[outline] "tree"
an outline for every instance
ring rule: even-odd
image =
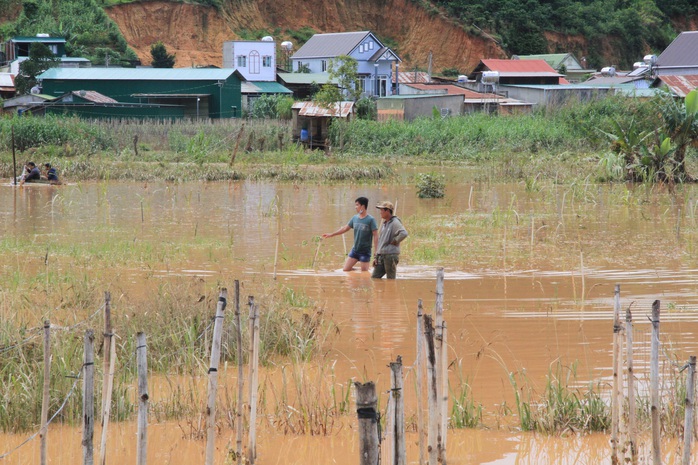
[[[60,63],[60,59],[55,56],[48,46],[42,43],[34,43],[30,46],[29,53],[29,58],[20,63],[19,69],[19,73],[15,79],[15,84],[16,90],[19,95],[26,94],[38,83],[36,77],[50,68],[57,67]]]
[[[321,105],[329,109],[333,108],[339,102],[345,100],[357,101],[360,97],[361,91],[358,74],[358,62],[352,57],[346,55],[342,55],[329,60],[328,69],[328,74],[331,82],[324,84],[320,90],[314,95],[314,100]]]
[[[159,41],[151,46],[150,50],[152,58],[152,68],[173,68],[175,63],[175,54],[168,54],[167,50],[164,44]]]

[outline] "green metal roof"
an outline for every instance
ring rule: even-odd
[[[81,80],[155,80],[159,81],[168,80],[177,80],[181,81],[192,80],[227,80],[233,73],[240,73],[234,69],[188,68],[118,68],[52,68],[39,75],[36,79]]]
[[[560,53],[558,54],[547,54],[525,55],[518,55],[519,59],[524,60],[534,60],[538,59],[546,61],[552,67],[556,69],[560,66],[565,59],[569,56],[569,53]]]
[[[312,84],[313,82],[319,84],[324,84],[332,82],[328,73],[278,73],[278,77],[282,80],[287,84]]]
[[[19,42],[26,43],[43,42],[62,43],[66,43],[66,39],[61,37],[47,37],[25,36],[18,36],[13,38],[10,40],[16,43]]]
[[[252,84],[259,89],[259,93],[280,94],[282,93],[287,94],[292,94],[293,92],[282,85],[276,82],[264,81],[248,81]]]

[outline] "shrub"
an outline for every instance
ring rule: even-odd
[[[417,194],[419,198],[443,198],[445,194],[445,185],[444,176],[433,173],[422,173],[417,175]]]

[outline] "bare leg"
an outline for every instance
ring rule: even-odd
[[[361,262],[361,271],[364,272],[369,270],[370,262]]]
[[[352,271],[354,266],[358,261],[359,260],[349,257],[347,257],[343,269],[343,271]]]

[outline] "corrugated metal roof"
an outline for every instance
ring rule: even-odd
[[[465,99],[482,99],[484,98],[497,99],[502,97],[495,94],[489,93],[481,93],[468,89],[454,85],[444,84],[420,84],[417,83],[413,84],[405,84],[414,88],[427,91],[432,90],[446,90],[449,95],[463,95]]]
[[[258,89],[258,93],[283,94],[292,94],[293,92],[279,83],[271,81],[252,81],[251,83]]]
[[[324,73],[277,73],[277,75],[286,85],[301,84],[309,85],[313,83],[320,84],[324,84],[334,82],[330,78],[328,74]]]
[[[515,76],[533,75],[540,76],[542,75],[549,76],[553,75],[560,76],[551,66],[542,59],[536,60],[517,60],[495,59],[486,59],[481,61],[490,71],[500,71],[500,76],[505,75],[514,75],[505,73],[516,73]]]
[[[11,41],[17,43],[34,43],[38,42],[47,43],[66,43],[66,39],[61,37],[47,37],[25,36],[12,37]]]
[[[658,57],[657,62],[657,67],[688,66],[698,66],[698,53],[695,52],[698,50],[698,31],[689,31],[680,33]]]
[[[547,63],[552,67],[556,69],[560,66],[565,59],[571,54],[568,53],[560,53],[556,54],[545,54],[523,55],[517,55],[518,59],[523,60],[543,60]]]
[[[501,77],[559,77],[563,76],[556,72],[549,72],[517,71],[509,71],[501,72],[500,70],[499,75]]]
[[[360,31],[356,32],[347,32],[337,33],[315,34],[290,58],[295,59],[322,58],[325,57],[334,57],[342,55],[347,55],[355,48],[356,48],[367,35],[371,34],[370,31]]]
[[[0,73],[0,87],[7,87],[12,89],[10,90],[14,90],[15,86],[14,83],[14,75],[10,73]]]
[[[72,68],[52,68],[36,77],[40,79],[83,80],[154,80],[160,81],[167,80],[225,80],[238,71],[234,69],[188,68]]]
[[[684,97],[691,91],[698,88],[698,75],[662,75],[658,78],[667,85],[677,96]]]
[[[420,83],[426,83],[430,82],[429,74],[427,72],[419,71],[412,72],[399,72],[398,75],[399,84]]]
[[[81,90],[79,91],[72,91],[71,94],[73,95],[94,103],[118,103],[118,101],[110,97],[104,95],[95,91],[87,91]]]
[[[314,103],[315,102],[295,102],[292,107],[294,109],[299,109],[299,116],[318,117],[337,117],[346,118],[353,112],[354,102],[348,101],[344,101],[337,104],[336,103],[333,109],[329,109]]]

